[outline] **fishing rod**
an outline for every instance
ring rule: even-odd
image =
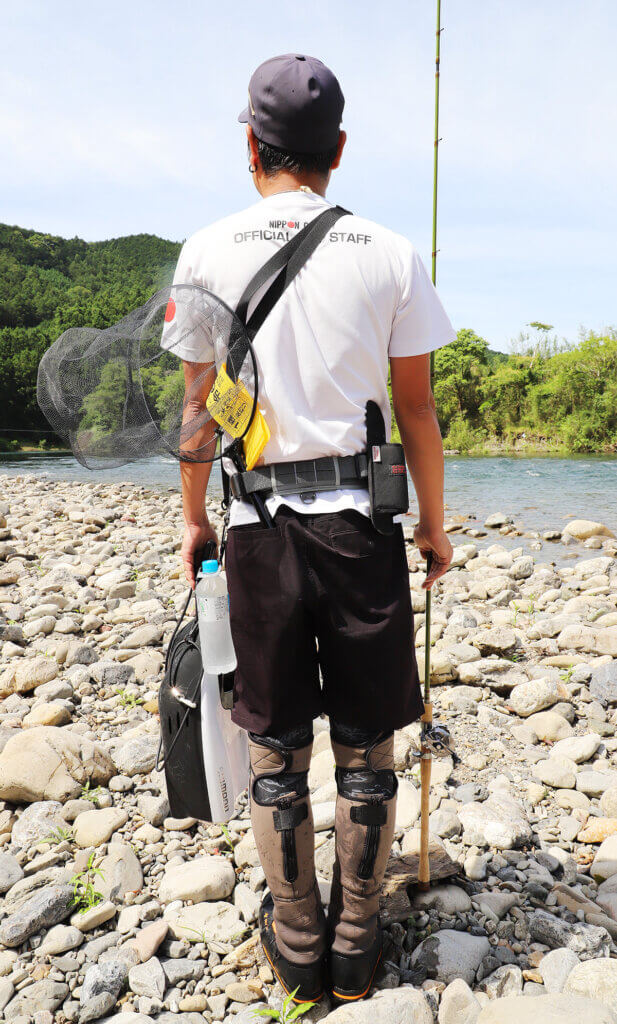
[[[428,889],[430,881],[429,838],[430,789],[432,757],[435,746],[433,734],[433,718],[431,696],[430,673],[431,625],[431,590],[427,588],[425,610],[425,644],[423,701],[425,709],[421,719],[420,756],[421,802],[421,822],[420,853],[418,873],[418,887],[422,890]],[[439,151],[439,97],[440,73],[441,0],[437,0],[435,75],[434,157],[433,168],[432,245],[431,277],[433,285],[436,285],[437,238],[438,157]],[[434,352],[430,352],[430,382],[432,387],[434,371]],[[427,575],[431,567],[430,554],[427,563]]]

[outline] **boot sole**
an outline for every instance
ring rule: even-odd
[[[331,992],[332,998],[344,1002],[358,1001],[364,997],[370,991],[377,968],[382,960],[383,950],[380,950],[379,954],[373,967],[369,981],[364,990],[360,992],[344,992],[333,988]]]
[[[318,1003],[325,994],[324,989],[317,996],[291,996],[291,993],[297,986],[292,985],[291,990],[287,987],[289,983],[283,979],[273,960],[268,948],[269,942],[273,943],[277,950],[273,922],[271,924],[271,910],[262,906],[262,910],[260,914],[260,934],[262,947],[268,961],[272,969],[274,974],[287,996],[290,996],[293,1003],[300,1004],[306,1002]],[[283,959],[279,951],[278,955]]]

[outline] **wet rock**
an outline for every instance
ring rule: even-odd
[[[563,534],[571,536],[580,541],[584,541],[591,537],[597,536],[602,537],[615,537],[610,529],[603,524],[595,521],[580,519],[576,519],[569,522],[563,530]]]

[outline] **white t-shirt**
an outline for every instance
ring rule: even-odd
[[[389,438],[391,418],[387,386],[388,358],[424,354],[450,343],[456,334],[418,254],[406,238],[359,216],[341,217],[276,304],[256,336],[254,346],[259,375],[258,386],[259,404],[272,435],[262,455],[265,464],[358,453],[366,449],[365,406],[370,398],[382,408]],[[295,190],[277,193],[194,234],[183,244],[173,283],[205,286],[234,310],[247,284],[263,264],[307,223],[333,204],[315,193]],[[308,515],[354,507],[368,516],[369,506],[367,490],[343,489],[320,493],[308,503],[298,495],[274,496],[266,500],[271,516],[282,503]],[[212,362],[213,350],[202,337],[183,347],[174,347],[175,354],[188,361]],[[259,520],[252,504],[233,500],[229,525],[237,525]],[[248,316],[271,284],[269,280],[250,302]]]

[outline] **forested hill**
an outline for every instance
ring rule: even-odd
[[[171,281],[181,243],[168,241],[153,235],[143,234],[90,243],[77,238],[67,239],[9,225],[0,225],[0,431],[0,444],[7,436],[6,429],[50,429],[36,403],[36,377],[39,360],[50,343],[70,326],[107,326],[142,304],[154,291]]]
[[[486,341],[469,328],[459,329],[456,341],[436,353],[434,393],[446,447],[466,452],[536,448],[544,451],[617,452],[617,330],[608,329],[602,333],[586,332],[575,342],[557,341],[549,325],[533,321],[510,355],[492,351]],[[21,435],[22,430],[50,430],[36,402],[37,367],[44,351],[65,329],[75,326],[106,327],[141,305],[153,292],[171,281],[181,244],[145,234],[92,243],[75,238],[71,240],[0,224],[0,451],[28,438],[36,443],[40,435]],[[124,408],[122,387],[107,374],[84,405],[82,427],[97,432]],[[172,375],[152,370],[143,376],[152,413],[162,422],[184,388],[180,368]]]

